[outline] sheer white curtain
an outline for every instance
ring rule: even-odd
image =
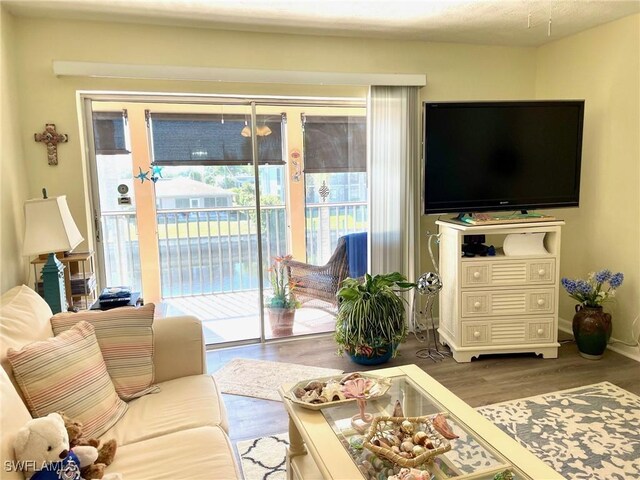
[[[415,281],[419,271],[420,191],[420,177],[421,173],[419,148],[420,144],[419,87],[372,86],[369,92],[368,119],[368,145],[370,189],[369,210],[370,225],[369,264],[371,273],[375,274],[399,271],[411,281]]]

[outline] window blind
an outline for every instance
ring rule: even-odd
[[[316,116],[304,115],[304,173],[361,172],[366,172],[366,118],[359,116]]]
[[[252,153],[250,116],[231,114],[180,114],[150,113],[150,122],[153,162],[157,165],[242,165],[252,164]],[[282,128],[283,120],[282,115],[257,115],[257,125],[258,163],[263,164],[283,164]],[[265,135],[266,128],[270,129],[271,133]]]
[[[96,154],[101,155],[111,155],[126,154],[130,153],[126,144],[125,125],[124,112],[93,112],[93,126]]]

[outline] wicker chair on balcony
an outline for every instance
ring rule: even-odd
[[[335,250],[327,263],[322,266],[311,265],[306,263],[293,260],[286,261],[290,280],[295,283],[295,293],[297,300],[304,304],[316,300],[321,302],[315,302],[310,306],[335,313],[338,306],[336,295],[342,281],[348,277],[357,278],[365,275],[367,260],[367,236],[366,232],[350,234],[340,237]]]

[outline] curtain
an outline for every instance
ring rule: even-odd
[[[371,274],[388,273],[397,271],[405,275],[411,281],[415,281],[419,273],[419,257],[420,208],[421,196],[420,192],[421,174],[419,148],[420,144],[419,87],[370,86],[368,102],[368,125],[370,192],[369,204],[370,208],[369,221],[370,229],[369,262]]]

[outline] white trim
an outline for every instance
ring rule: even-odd
[[[621,343],[607,344],[607,348],[615,352],[632,359],[640,362],[640,349],[637,347],[633,347],[625,345]],[[573,334],[572,329],[572,321],[561,318],[559,318],[558,325],[559,330],[568,333]],[[612,337],[609,342],[620,342],[620,340]]]
[[[293,84],[328,85],[356,85],[360,86],[377,85],[400,86],[426,86],[426,75],[422,74],[351,73],[298,71],[251,69],[177,66],[166,65],[145,65],[53,60],[53,73],[57,76],[69,76],[168,80],[229,82]]]

